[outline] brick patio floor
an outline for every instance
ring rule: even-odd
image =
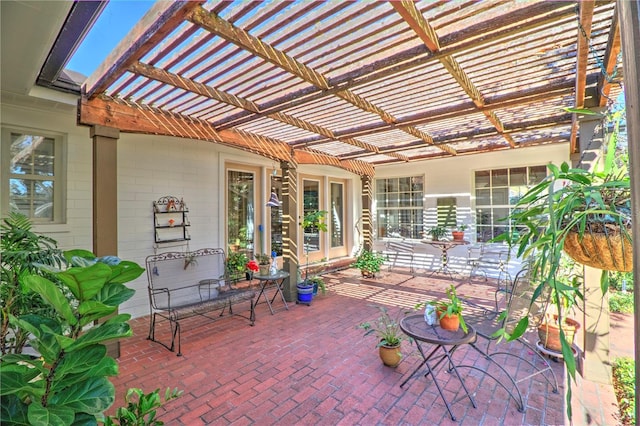
[[[414,345],[403,344],[404,359],[397,368],[384,367],[379,359],[373,338],[356,328],[359,323],[376,318],[378,311],[372,304],[411,307],[417,302],[442,297],[451,280],[386,272],[371,280],[360,279],[357,270],[350,269],[325,275],[328,286],[327,294],[315,298],[311,306],[289,303],[289,311],[281,310],[272,316],[265,304],[258,304],[256,325],[251,328],[246,319],[235,317],[217,321],[195,318],[184,323],[182,331],[182,358],[147,339],[148,317],[132,320],[134,337],[121,341],[120,375],[114,379],[117,391],[116,407],[122,405],[125,388],[139,387],[148,392],[158,388],[175,387],[184,390],[184,395],[160,410],[160,419],[169,425],[235,424],[278,425],[306,424],[321,425],[421,425],[440,424],[489,425],[564,424],[564,387],[561,363],[552,363],[560,386],[558,394],[538,375],[520,385],[527,408],[522,414],[505,391],[489,377],[471,369],[461,370],[462,377],[478,403],[477,409],[465,398],[452,405],[458,421],[453,423],[430,377],[415,376],[401,389],[399,385],[421,361]],[[494,283],[476,279],[470,284],[463,279],[455,282],[459,295],[489,304],[493,299]],[[436,373],[450,401],[464,394],[454,377],[443,368]],[[455,353],[455,359],[484,368],[488,367],[485,360],[469,347],[463,346]],[[517,365],[505,362],[505,367],[513,374],[527,374]],[[156,337],[168,337],[160,333]]]

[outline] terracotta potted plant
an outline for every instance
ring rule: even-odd
[[[376,346],[379,350],[379,355],[384,365],[391,367],[396,367],[402,359],[401,344],[403,340],[408,340],[408,337],[404,334],[400,328],[400,318],[407,313],[399,309],[396,317],[392,317],[389,313],[386,307],[376,307],[380,310],[380,315],[373,323],[367,322],[362,323],[357,327],[365,330],[364,336],[374,335],[378,343]]]
[[[463,305],[461,301],[457,296],[454,285],[452,283],[446,292],[449,299],[429,302],[429,303],[435,307],[437,317],[439,320],[440,327],[445,330],[456,331],[461,327],[465,333],[469,331],[462,315]]]
[[[468,227],[468,226],[464,224],[459,224],[452,232],[453,240],[456,241],[463,241],[464,239],[465,231]]]
[[[262,276],[268,276],[269,274],[269,270],[271,262],[271,259],[269,255],[265,254],[256,254],[255,257],[258,263],[259,267],[259,274]]]
[[[440,226],[436,226],[430,229],[426,232],[432,237],[430,238],[434,241],[439,241],[444,237],[447,235],[448,231],[446,227]]]

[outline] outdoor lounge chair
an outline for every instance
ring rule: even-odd
[[[495,332],[505,326],[508,332],[512,332],[518,320],[525,314],[534,315],[538,312],[542,312],[542,307],[535,303],[529,312],[529,305],[534,288],[530,284],[528,270],[519,271],[511,287],[496,289],[496,300],[500,299],[501,308],[506,310],[507,315],[502,318],[498,309],[493,310],[476,304],[461,298],[465,306],[464,314],[465,322],[476,329],[477,338],[476,342],[472,343],[472,347],[481,353],[498,366],[503,372],[507,374],[516,388],[514,394],[502,384],[516,402],[524,408],[519,384],[541,374],[551,387],[554,393],[558,393],[558,385],[556,376],[547,359],[537,351],[535,345],[528,342],[525,335],[511,342],[504,341],[498,342],[498,337],[494,336]],[[518,374],[509,374],[504,367],[508,364],[509,357],[515,358],[518,362]],[[486,341],[486,345],[480,346],[480,340]],[[521,365],[526,371],[526,375],[522,375]]]
[[[489,277],[497,278],[498,290],[495,295],[511,286],[511,276],[509,270],[509,264],[511,256],[509,247],[503,244],[481,244],[468,247],[467,264],[472,267],[468,277],[470,281],[474,275],[483,275],[486,282]],[[498,301],[496,297],[496,311],[498,306]]]

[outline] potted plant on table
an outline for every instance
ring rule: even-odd
[[[469,227],[465,224],[459,224],[452,232],[453,240],[456,241],[463,241],[464,239],[464,234],[465,230]]]
[[[268,276],[269,274],[269,270],[271,262],[271,259],[269,255],[265,254],[256,254],[255,257],[257,262],[259,266],[259,274],[262,276]]]
[[[442,226],[436,226],[430,229],[426,232],[432,237],[430,238],[434,241],[439,241],[447,235],[448,231],[446,227]]]
[[[381,265],[385,262],[386,258],[383,254],[371,251],[364,249],[361,254],[357,257],[356,262],[350,266],[360,269],[362,276],[366,278],[375,278],[375,274],[380,271]]]
[[[468,329],[462,314],[463,308],[462,301],[457,296],[456,290],[453,284],[445,291],[448,297],[448,300],[442,300],[427,302],[435,308],[437,317],[441,328],[445,330],[456,331],[460,328],[466,333]]]
[[[364,336],[374,335],[379,343],[375,346],[379,348],[379,355],[385,366],[396,367],[402,359],[401,344],[403,340],[408,340],[408,338],[402,331],[400,327],[400,317],[407,313],[400,309],[396,317],[392,317],[389,313],[386,307],[377,306],[381,314],[373,323],[367,322],[362,323],[357,327],[365,330]]]

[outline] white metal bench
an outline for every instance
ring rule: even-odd
[[[250,288],[237,289],[226,275],[225,262],[226,258],[223,249],[207,248],[191,252],[168,252],[147,256],[146,261],[150,307],[150,322],[149,339],[160,344],[174,352],[177,337],[178,356],[182,355],[181,351],[180,320],[198,315],[211,319],[217,319],[206,315],[213,311],[219,311],[217,317],[223,317],[227,311],[229,315],[238,315],[248,319],[253,327],[255,320],[254,302],[255,291]],[[171,343],[168,345],[156,339],[156,325],[158,316],[169,321],[171,334]],[[249,316],[242,314],[234,314],[233,308],[234,304],[247,301],[251,304]]]

